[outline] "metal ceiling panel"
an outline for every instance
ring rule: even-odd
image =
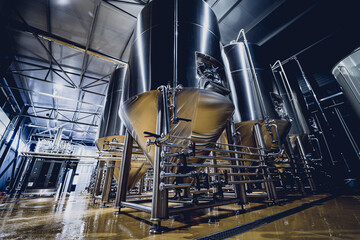
[[[215,2],[210,4],[210,0],[209,2],[209,6],[211,6],[218,20],[219,21],[227,12],[231,10],[231,7],[241,1],[238,0],[221,0],[217,1],[212,1]]]
[[[130,55],[131,46],[133,42],[134,35],[133,33],[130,39],[129,40],[129,44],[128,42],[126,49],[125,47],[123,54],[122,52],[121,58],[123,61],[128,62]]]
[[[112,4],[120,9],[124,10],[125,11],[134,16],[137,17],[141,10],[143,9],[144,5],[140,4],[131,4],[123,2],[112,1],[108,1]],[[120,11],[122,10],[118,10]]]
[[[30,0],[32,1],[24,0],[14,0],[13,5],[16,10],[26,22],[29,25],[45,31],[47,30],[46,4],[46,1],[42,0]],[[21,18],[19,18],[15,13],[12,18],[17,21],[22,22]]]
[[[23,82],[23,86],[21,87],[26,88],[35,91],[44,93],[52,95],[54,94],[53,90],[52,85],[51,83],[43,82],[31,79],[32,78],[23,78],[27,83],[27,84]],[[35,94],[37,95],[39,94],[33,93],[31,94]]]
[[[134,27],[136,23],[136,19],[128,15],[105,3],[102,3],[99,13],[91,45],[91,48],[112,56],[119,58],[124,50],[130,37]]]
[[[56,35],[80,44],[84,46],[86,45],[88,33],[90,28],[93,16],[94,5],[94,1],[88,0],[55,0],[51,2],[51,32]]]
[[[35,106],[43,106],[52,107],[53,99],[52,97],[39,95],[35,93],[31,93],[31,95],[32,101]]]
[[[118,65],[114,63],[110,62],[104,61],[103,60],[93,56],[89,56],[88,61],[87,71],[91,73],[95,73],[99,76],[102,77],[111,73],[115,70]]]
[[[90,93],[85,93],[84,96],[83,101],[87,102],[91,102],[96,103],[102,105],[104,104],[104,99],[106,98],[102,96],[98,96]]]
[[[232,40],[236,39],[237,35],[237,34],[241,29],[246,28],[246,26],[250,24],[254,19],[254,17],[247,12],[242,6],[243,5],[239,5],[233,9],[232,10],[223,20],[220,25],[220,27],[221,27],[225,25],[229,27],[232,31],[236,33],[235,35],[229,35],[230,31],[226,34],[222,32],[221,31],[222,37],[222,41],[223,43],[227,43],[231,41]]]
[[[13,32],[13,36],[14,42],[14,46],[16,50],[15,54],[18,56],[23,56],[44,61],[48,61],[48,55],[46,51],[41,45],[37,39],[32,35],[28,33]],[[42,40],[45,45],[46,43],[47,42]]]

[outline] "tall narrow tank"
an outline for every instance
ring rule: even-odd
[[[123,125],[122,121],[118,113],[121,105],[121,101],[123,92],[123,85],[125,77],[126,68],[117,68],[113,73],[111,77],[109,82],[108,89],[106,97],[105,105],[99,126],[97,138],[97,146],[99,150],[101,150],[105,141],[110,142],[113,140],[120,142],[124,142],[125,129]]]
[[[279,71],[274,70],[274,75],[275,85],[273,89],[273,97],[275,102],[276,102],[278,114],[284,118],[285,117],[290,118],[292,125],[288,135],[304,135],[309,134],[310,131],[300,105],[298,99],[299,97],[293,89],[285,86],[288,85],[286,81],[286,73],[279,69]]]
[[[217,20],[215,15],[209,6],[202,0],[154,0],[145,6],[139,15],[137,23],[129,61],[129,72],[126,80],[125,87],[127,94],[120,113],[126,126],[149,160],[153,163],[154,157],[154,147],[147,147],[144,131],[155,133],[158,104],[158,99],[160,92],[157,88],[162,85],[169,85],[173,89],[177,88],[176,95],[176,106],[178,117],[191,119],[191,122],[182,121],[170,123],[170,134],[183,137],[198,138],[207,142],[212,142],[217,140],[224,129],[226,122],[231,116],[233,112],[233,105],[228,97],[228,89],[221,55],[220,36]],[[174,112],[170,111],[170,118],[174,117]],[[202,161],[200,158],[191,161]]]
[[[283,138],[287,133],[290,126],[289,121],[280,118],[276,112],[274,104],[271,97],[272,80],[265,75],[264,65],[261,61],[261,53],[257,45],[249,43],[245,41],[234,41],[224,47],[224,55],[226,70],[231,91],[231,95],[235,108],[233,120],[235,124],[236,131],[240,133],[241,144],[247,146],[256,146],[253,131],[253,127],[255,123],[260,123],[265,142],[267,148],[279,148],[278,143],[278,137]]]
[[[360,48],[358,48],[348,56],[342,60],[333,68],[332,73],[343,90],[345,95],[352,107],[356,115],[360,120],[360,71],[359,67],[360,63]]]
[[[291,127],[288,136],[289,141],[290,145],[287,145],[292,148],[292,151],[297,151],[297,145],[301,144],[307,147],[307,138],[310,132],[305,116],[305,112],[303,112],[303,108],[300,103],[300,99],[303,98],[297,82],[290,82],[284,69],[280,61],[277,61],[272,67],[273,74],[274,78],[273,98],[276,103],[276,109],[279,115],[290,120],[291,122]],[[301,139],[301,143],[296,143],[297,139]]]
[[[118,112],[122,103],[123,91],[123,85],[126,74],[126,67],[122,67],[115,70],[112,75],[109,82],[105,105],[104,109],[99,126],[98,134],[97,139],[97,146],[99,150],[111,151],[110,146],[103,143],[107,142],[116,142],[120,144],[124,143],[125,132],[125,128],[121,119]],[[129,175],[129,187],[133,187],[140,179],[138,172],[145,163],[144,161],[131,161],[131,169]],[[114,176],[117,180],[119,176],[119,168],[115,167],[114,170]],[[108,161],[112,161],[111,157]],[[116,165],[120,165],[119,163]]]

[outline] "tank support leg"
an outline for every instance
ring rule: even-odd
[[[239,200],[238,204],[243,206],[248,203],[245,186],[245,184],[235,184],[234,187],[235,193],[235,197]],[[235,128],[233,124],[229,121],[226,128],[226,132],[228,143],[229,144],[234,144],[238,145],[238,142],[235,135]],[[232,181],[235,181],[244,180],[243,177],[238,177],[232,176]],[[236,158],[240,158],[238,154],[230,153],[230,157]],[[231,164],[234,165],[240,165],[240,161],[232,161]],[[241,170],[237,169],[230,169],[231,173],[238,173],[236,172]],[[232,148],[234,147],[230,147],[230,150],[238,150]]]
[[[268,174],[268,170],[266,166],[264,166],[263,173],[264,173],[265,187],[267,191],[269,201],[276,201],[277,199],[277,195],[275,187],[273,182],[272,181],[271,175]],[[253,127],[254,134],[256,143],[258,148],[262,149],[260,150],[262,155],[265,154],[264,150],[266,147],[264,139],[262,134],[261,127],[259,123],[255,123]]]
[[[161,227],[161,220],[164,220],[168,218],[168,191],[160,189],[161,180],[160,177],[161,167],[161,163],[162,159],[161,154],[162,149],[161,145],[154,145],[155,147],[154,169],[153,180],[153,191],[152,198],[151,221],[158,221],[158,224],[154,228],[150,229],[149,233],[160,233],[164,231],[164,228]],[[157,122],[156,133],[159,137],[163,135],[163,129],[168,129],[169,126],[165,126],[170,123],[169,122],[167,111],[168,111],[167,107],[167,103],[163,102],[167,100],[166,91],[162,91],[164,92],[159,96],[159,100],[157,116]]]
[[[119,213],[121,209],[121,202],[125,202],[126,200],[127,189],[129,173],[130,171],[130,167],[132,154],[133,142],[133,138],[129,131],[126,131],[123,153],[122,158],[118,180],[117,191],[115,202],[115,207],[119,209]]]
[[[300,136],[297,136],[296,138],[296,142],[300,155],[301,160],[304,167],[304,171],[310,187],[311,191],[314,192],[316,191],[316,187],[310,172],[310,167],[306,158],[306,154]]]
[[[114,169],[115,161],[109,161],[107,165],[107,168],[105,180],[102,194],[102,198],[101,200],[103,204],[104,208],[107,202],[108,204],[109,198],[109,196],[111,189],[112,182]]]
[[[96,196],[100,195],[101,181],[102,183],[103,174],[103,170],[105,162],[100,160],[99,165],[99,167],[97,173],[95,184],[94,193],[93,191],[94,203],[95,203]]]
[[[289,137],[287,137],[285,143],[284,143],[286,151],[287,152],[290,159],[291,173],[294,180],[295,185],[298,191],[303,195],[305,195],[305,192],[303,184],[299,175],[299,169],[298,165],[295,161],[295,155],[292,149],[292,146],[291,141]]]

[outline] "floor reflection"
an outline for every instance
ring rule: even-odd
[[[195,211],[171,216],[169,220],[162,222],[170,231],[161,235],[148,235],[151,224],[149,214],[130,209],[125,209],[123,214],[113,214],[117,210],[113,208],[102,208],[98,205],[94,205],[87,195],[79,196],[72,195],[68,197],[63,197],[56,201],[52,198],[21,199],[15,200],[8,199],[7,202],[0,203],[0,239],[192,239],[227,229],[266,217],[323,198],[329,195],[317,195],[300,199],[292,198],[284,205],[270,207],[262,203],[252,203],[248,206],[246,212],[242,212],[240,206],[229,205]],[[236,236],[231,239],[360,239],[360,196],[341,196],[336,198],[268,224]]]

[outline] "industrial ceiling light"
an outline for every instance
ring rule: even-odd
[[[71,1],[69,0],[57,0],[58,4],[61,5],[66,5]]]

